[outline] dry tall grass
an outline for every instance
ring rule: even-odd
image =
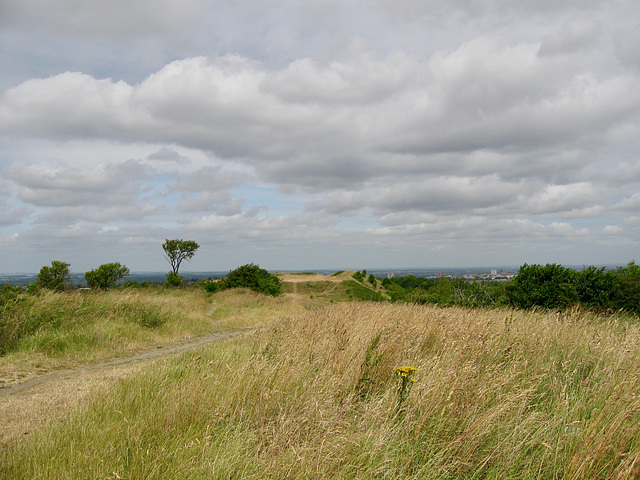
[[[577,313],[556,314],[381,304],[347,303],[289,315],[248,337],[184,355],[110,387],[107,394],[74,412],[64,421],[18,442],[2,454],[0,472],[8,478],[357,478],[439,478],[563,478],[640,478],[640,328],[626,319],[603,319]],[[400,399],[401,378],[393,370],[396,366],[416,366],[416,381]],[[267,306],[254,308],[266,314]]]

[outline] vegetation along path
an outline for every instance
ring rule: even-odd
[[[108,380],[123,378],[142,369],[146,365],[145,361],[194,349],[212,343],[247,333],[250,329],[242,329],[203,336],[196,338],[186,338],[181,344],[159,345],[152,349],[129,356],[37,378],[25,382],[0,389],[0,418],[2,418],[2,435],[0,435],[0,443],[18,435],[26,435],[35,427],[52,418],[51,415],[53,411],[61,412],[98,388],[105,385]]]
[[[10,395],[43,383],[65,377],[72,376],[84,371],[94,370],[129,363],[135,361],[148,359],[180,352],[196,348],[203,345],[221,340],[246,333],[247,330],[220,333],[204,336],[192,339],[187,337],[184,343],[166,346],[157,346],[153,349],[135,355],[104,362],[97,364],[84,366],[77,369],[37,378],[25,382],[0,389],[0,396]]]

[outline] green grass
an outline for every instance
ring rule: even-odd
[[[279,479],[291,478],[382,479],[497,479],[640,478],[640,328],[634,319],[615,317],[602,318],[574,312],[552,313],[472,309],[365,302],[342,303],[306,311],[281,300],[238,291],[215,297],[217,321],[237,321],[246,325],[264,325],[253,333],[155,363],[143,372],[105,386],[100,395],[67,412],[64,418],[8,445],[0,454],[0,478],[206,478]],[[400,366],[415,366],[415,379],[400,396],[402,378],[393,370]]]
[[[354,300],[367,301],[385,301],[389,299],[377,291],[372,285],[366,286],[354,280],[347,280],[342,282],[346,289],[347,294]]]
[[[95,363],[127,355],[162,344],[179,342],[187,336],[192,338],[209,334],[252,327],[260,319],[244,315],[240,317],[215,311],[218,306],[215,298],[224,299],[226,312],[249,311],[252,305],[265,305],[264,297],[241,290],[231,290],[217,297],[208,295],[201,289],[176,289],[151,288],[134,290],[120,289],[104,292],[77,292],[60,293],[46,292],[33,296],[26,295],[17,303],[0,311],[0,384],[7,386],[25,378],[31,378],[33,370],[38,369],[40,374],[88,363]]]

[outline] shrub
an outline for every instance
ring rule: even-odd
[[[622,309],[631,312],[640,313],[640,267],[633,260],[625,267],[619,267],[614,273],[618,288],[616,303],[615,305],[617,309]]]
[[[599,310],[613,307],[618,295],[618,284],[614,272],[609,271],[605,271],[604,267],[599,269],[593,266],[590,266],[575,274],[575,285],[576,291],[580,304],[587,308],[594,308]]]
[[[428,303],[437,304],[441,306],[448,306],[454,304],[454,288],[453,283],[443,276],[437,281],[435,285],[430,288],[427,293],[426,299]]]
[[[357,271],[354,273],[352,277],[356,280],[362,283],[366,275],[366,270],[363,270],[363,272]]]
[[[509,285],[507,291],[510,303],[515,306],[522,308],[542,307],[548,309],[565,308],[577,302],[578,296],[575,285],[576,272],[557,264],[549,264],[545,266],[524,264],[519,270],[518,274]]]
[[[0,306],[11,303],[15,302],[17,299],[20,292],[21,294],[21,289],[12,285],[7,283],[7,284],[2,285],[2,289],[0,291]]]
[[[392,302],[397,302],[404,301],[408,299],[408,293],[406,289],[399,285],[390,281],[389,279],[384,279],[381,284],[386,288],[386,292],[389,296]]]
[[[34,286],[31,290],[36,290],[39,288],[44,288],[49,290],[60,291],[70,288],[72,284],[69,269],[70,264],[65,262],[57,261],[52,261],[51,267],[47,266],[43,266],[38,274],[38,278]]]
[[[117,263],[112,263],[104,264],[93,270],[87,271],[84,275],[84,277],[90,287],[104,290],[115,287],[117,281],[129,275],[130,271],[127,267]]]
[[[167,286],[174,287],[178,287],[182,285],[183,281],[183,277],[174,272],[170,272],[166,274],[166,280],[165,285]]]
[[[239,267],[234,270],[230,271],[224,279],[218,282],[211,282],[222,284],[218,287],[211,287],[209,288],[221,290],[226,288],[245,287],[269,295],[276,296],[282,294],[282,288],[280,280],[277,276],[271,274],[266,270],[261,268],[257,265],[251,263]]]
[[[205,290],[209,293],[215,293],[220,291],[224,289],[224,282],[222,281],[217,281],[207,280],[203,282],[203,286]]]

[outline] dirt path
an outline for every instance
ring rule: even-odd
[[[0,446],[13,438],[28,434],[33,428],[60,417],[71,407],[78,404],[82,399],[95,394],[112,380],[126,377],[143,369],[151,360],[190,350],[212,343],[236,336],[248,333],[250,329],[216,334],[186,340],[179,344],[159,346],[151,350],[134,355],[38,378],[0,390]]]
[[[167,355],[193,349],[206,344],[246,333],[246,331],[236,331],[210,335],[187,340],[183,343],[175,345],[162,346],[158,346],[154,349],[131,356],[117,359],[93,365],[84,366],[76,369],[33,379],[25,382],[0,389],[0,396],[10,395],[46,382],[48,382],[62,378],[76,375],[81,372],[99,369]]]

